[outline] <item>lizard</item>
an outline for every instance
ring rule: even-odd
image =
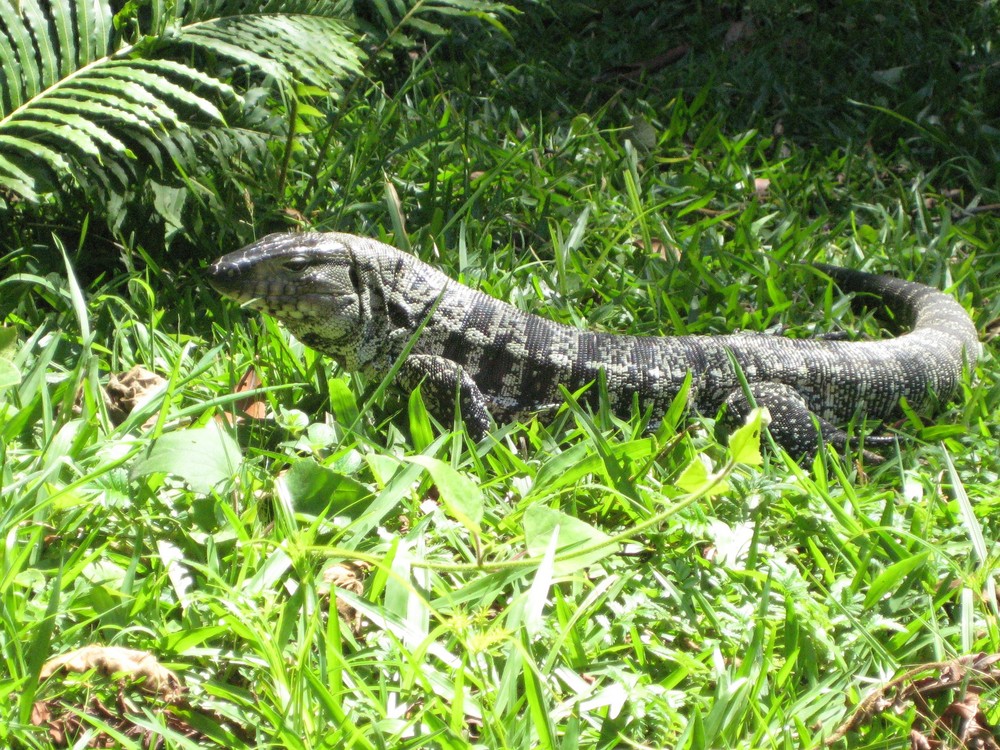
[[[427,409],[443,424],[452,424],[456,402],[469,434],[478,441],[496,424],[518,420],[525,414],[550,412],[563,401],[561,386],[575,393],[603,377],[611,411],[626,418],[637,405],[651,412],[650,425],[655,426],[689,379],[686,406],[705,414],[722,413],[735,424],[748,417],[755,404],[769,410],[771,435],[790,455],[811,456],[823,441],[844,452],[856,444],[839,425],[857,416],[884,421],[899,414],[901,398],[918,410],[956,393],[965,367],[973,368],[982,350],[970,315],[955,299],[927,285],[825,264],[813,264],[843,290],[886,307],[910,332],[882,340],[796,339],[750,332],[719,335],[636,336],[586,330],[549,321],[463,285],[410,254],[374,240],[343,233],[273,234],[217,260],[208,270],[209,281],[220,293],[279,319],[300,342],[332,358],[344,369],[383,378],[396,366],[395,382],[406,391],[421,386]],[[868,436],[868,445],[889,445],[892,435]],[[596,404],[600,389],[590,386],[583,397]],[[743,388],[734,360],[749,386]],[[880,456],[864,451],[874,461]]]

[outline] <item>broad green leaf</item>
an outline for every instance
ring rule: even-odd
[[[62,13],[57,11],[50,14],[56,28],[59,51],[59,63],[58,74],[59,78],[63,78],[71,74],[78,67],[77,50],[78,31],[72,22],[72,13]]]
[[[77,279],[73,264],[62,243],[58,238],[54,238],[57,246],[63,259],[67,277],[67,286],[73,310],[76,316],[81,336],[86,345],[89,345],[92,337],[86,299]]]
[[[760,450],[760,441],[762,425],[762,409],[755,408],[746,423],[731,434],[728,443],[733,462],[751,465],[759,465],[763,462]]]
[[[355,548],[367,534],[385,518],[411,490],[421,471],[421,467],[411,464],[401,464],[392,459],[371,454],[365,457],[368,464],[377,477],[386,464],[390,465],[394,463],[398,467],[389,479],[382,490],[378,492],[370,504],[365,507],[364,511],[345,531],[345,537],[340,544],[349,550]]]
[[[398,546],[391,561],[391,570],[393,574],[388,577],[385,588],[385,608],[388,613],[395,615],[404,626],[402,641],[411,648],[415,648],[424,641],[429,631],[430,613],[413,579],[417,574],[413,569],[413,561],[422,557],[422,545],[416,547],[412,553],[406,540],[399,540]],[[421,571],[419,575],[426,576],[426,571]],[[419,545],[419,538],[415,544]]]
[[[527,659],[523,669],[524,695],[528,703],[530,720],[535,732],[536,741],[532,745],[539,750],[554,750],[558,747],[556,737],[557,732],[553,724],[553,707],[543,683],[535,671],[535,665]],[[526,655],[530,655],[530,645],[527,631],[521,633],[520,645],[522,652]]]
[[[211,89],[228,101],[236,100],[238,96],[232,86],[189,65],[170,60],[140,59],[142,60],[115,61],[113,68],[118,67],[124,68],[126,76],[130,75],[130,71],[136,69],[148,70],[165,76],[171,79],[181,78],[189,80],[207,89]]]
[[[0,86],[0,90],[6,90],[11,98],[12,108],[20,105],[23,101],[35,95],[40,89],[38,69],[31,35],[17,6],[9,2],[0,2],[0,23],[10,36],[13,43],[12,50],[5,54],[5,62],[16,58],[19,64],[1,69],[9,72],[3,79],[7,86]]]
[[[533,637],[541,635],[546,626],[544,611],[555,570],[555,561],[559,540],[557,530],[554,528],[542,559],[535,572],[533,580],[524,600],[523,623],[529,635]],[[508,619],[508,628],[513,625]]]
[[[526,509],[523,522],[527,549],[532,558],[544,555],[552,537],[556,534],[557,541],[556,546],[557,556],[554,566],[554,574],[565,575],[590,565],[615,552],[617,547],[606,534],[581,520],[542,504],[535,504]]]
[[[165,568],[172,587],[180,605],[185,610],[191,605],[191,599],[190,592],[195,582],[188,568],[184,566],[185,560],[183,552],[179,547],[170,541],[161,539],[156,541],[156,547],[161,563]]]
[[[724,492],[728,489],[728,483],[724,480],[717,480],[713,486],[709,487],[713,480],[706,465],[698,455],[683,470],[675,483],[677,487],[690,494],[695,494],[704,492],[706,497],[713,497]]]
[[[421,390],[419,386],[410,393],[408,400],[408,413],[411,438],[415,449],[423,451],[432,443],[434,438],[429,416],[421,395]]]
[[[226,432],[214,422],[204,427],[181,430],[163,435],[154,442],[146,457],[138,461],[131,469],[130,479],[155,473],[165,473],[181,478],[196,492],[206,494],[222,482],[233,479],[242,461],[241,449]]]
[[[125,144],[102,127],[97,126],[94,122],[77,114],[64,112],[54,109],[40,106],[33,108],[30,114],[32,118],[37,118],[38,122],[32,122],[22,118],[18,121],[20,128],[29,127],[43,134],[51,132],[53,126],[61,126],[64,133],[85,152],[92,154],[99,159],[102,152],[101,145],[106,146],[117,152],[124,152],[126,148]]]
[[[598,471],[601,466],[600,456],[594,452],[592,446],[584,442],[580,442],[561,452],[552,457],[542,465],[535,477],[530,495],[534,495],[544,490],[552,492],[559,488],[576,482],[585,475]]]
[[[428,472],[439,490],[440,498],[447,511],[475,535],[479,535],[481,531],[480,525],[483,515],[483,498],[479,487],[470,479],[438,459],[424,455],[408,456],[405,460],[420,466]]]
[[[18,385],[21,381],[21,373],[15,364],[8,358],[0,356],[0,390]]]
[[[342,378],[333,378],[328,383],[330,403],[334,414],[340,423],[347,425],[353,425],[358,420],[359,411],[356,399],[352,390]]]
[[[17,165],[9,161],[0,154],[0,184],[8,185],[9,189],[19,194],[28,200],[37,200],[35,189],[37,178],[22,169]]]
[[[873,606],[887,593],[891,590],[897,588],[908,575],[926,562],[931,553],[924,552],[904,559],[888,567],[876,576],[869,589],[862,607],[866,609]]]
[[[958,504],[961,518],[969,538],[976,559],[980,566],[988,563],[990,550],[987,546],[982,526],[977,517],[962,480],[947,449],[943,449],[947,469],[952,492]]]
[[[592,473],[599,474],[607,478],[608,474],[605,459],[595,451],[592,443],[580,442],[549,459],[539,470],[529,493],[528,497],[553,493],[560,488],[577,483],[582,477]],[[647,459],[655,454],[656,448],[651,438],[643,438],[609,446],[611,457],[616,459],[639,460]]]
[[[139,85],[147,91],[154,92],[157,98],[175,101],[200,110],[211,119],[220,123],[225,122],[221,111],[209,100],[175,83],[169,78],[156,72],[148,70],[143,66],[137,64],[126,67],[119,62],[107,68],[95,70],[95,74],[100,75],[117,76],[122,73],[129,81]]]
[[[432,22],[413,17],[409,21],[409,25],[414,28],[426,34],[434,36],[445,36],[447,33],[446,29],[439,25]]]
[[[17,329],[9,326],[0,326],[0,356],[8,356],[12,355],[17,341]]]
[[[50,25],[46,12],[42,10],[37,0],[19,0],[17,7],[21,14],[28,20],[32,33],[35,51],[41,64],[40,66],[41,82],[43,87],[47,87],[59,79],[58,61],[56,50],[59,43],[50,34]]]
[[[42,665],[52,653],[51,640],[58,618],[60,600],[63,595],[64,571],[61,565],[51,579],[47,605],[44,616],[37,619],[31,631],[31,640],[25,652],[26,668],[24,672],[27,676],[26,685],[28,698],[33,694]],[[30,714],[31,701],[22,701],[21,709],[22,721],[26,721]]]
[[[106,94],[98,89],[89,89],[65,86],[48,98],[47,103],[49,107],[75,112],[91,119],[99,119],[104,122],[113,121],[118,125],[128,125],[133,128],[138,127],[148,133],[163,126],[162,120],[143,107],[130,107],[128,101],[112,94]]]
[[[54,170],[61,172],[68,172],[70,168],[70,163],[64,155],[53,149],[36,142],[14,135],[6,135],[0,129],[0,149],[6,149],[5,157],[14,159],[16,151],[30,158],[36,158],[43,161]],[[33,176],[38,172],[25,161],[19,164]]]
[[[334,515],[356,516],[363,508],[359,505],[371,499],[371,492],[367,487],[353,478],[321,465],[310,459],[304,459],[294,462],[289,471],[276,481],[282,485],[288,496],[295,511],[317,516],[325,512]]]
[[[243,592],[251,596],[260,594],[264,592],[272,592],[278,589],[281,580],[292,565],[292,560],[284,549],[278,548],[270,552],[255,574],[243,583]]]
[[[692,380],[692,371],[688,370],[678,392],[667,411],[664,415],[661,422],[661,438],[666,430],[668,435],[676,432],[679,423],[688,410],[689,403],[688,402]]]

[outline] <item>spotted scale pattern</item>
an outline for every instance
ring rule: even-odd
[[[457,393],[464,421],[473,435],[481,436],[490,428],[490,417],[501,423],[551,409],[561,402],[560,384],[573,392],[595,382],[603,371],[612,410],[627,416],[636,400],[657,419],[670,405],[691,372],[690,407],[713,414],[725,404],[731,418],[743,418],[752,407],[729,360],[733,355],[750,385],[753,400],[770,410],[772,435],[792,454],[809,454],[817,446],[816,424],[823,439],[842,449],[847,447],[847,435],[835,425],[858,415],[884,420],[897,414],[901,397],[917,409],[927,406],[931,397],[947,398],[957,390],[963,367],[973,365],[981,353],[976,330],[966,311],[950,297],[926,285],[825,265],[816,266],[845,290],[886,308],[911,332],[880,341],[798,340],[746,333],[718,336],[638,337],[581,330],[531,315],[462,285],[414,257],[377,241],[339,233],[275,234],[220,259],[208,269],[211,283],[222,293],[280,319],[302,342],[334,358],[345,369],[383,377],[405,350],[410,352],[397,378],[405,390],[421,385],[428,405],[444,424],[451,423]],[[586,398],[596,399],[598,388],[589,388]]]

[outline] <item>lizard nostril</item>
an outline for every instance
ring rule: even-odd
[[[233,265],[224,263],[217,261],[207,267],[206,272],[209,277],[215,279],[231,279],[237,275],[237,270]]]

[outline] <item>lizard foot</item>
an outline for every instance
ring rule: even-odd
[[[812,458],[821,442],[830,444],[843,454],[858,446],[858,439],[811,411],[804,397],[792,387],[784,384],[767,382],[750,384],[750,393],[757,406],[766,407],[771,417],[769,430],[776,443],[795,458]],[[753,408],[744,391],[740,390],[730,394],[725,403],[727,423],[742,424]],[[866,437],[865,442],[870,445],[885,446],[891,445],[895,439],[891,436],[883,435]],[[882,463],[886,458],[863,448],[863,458],[872,463]]]

